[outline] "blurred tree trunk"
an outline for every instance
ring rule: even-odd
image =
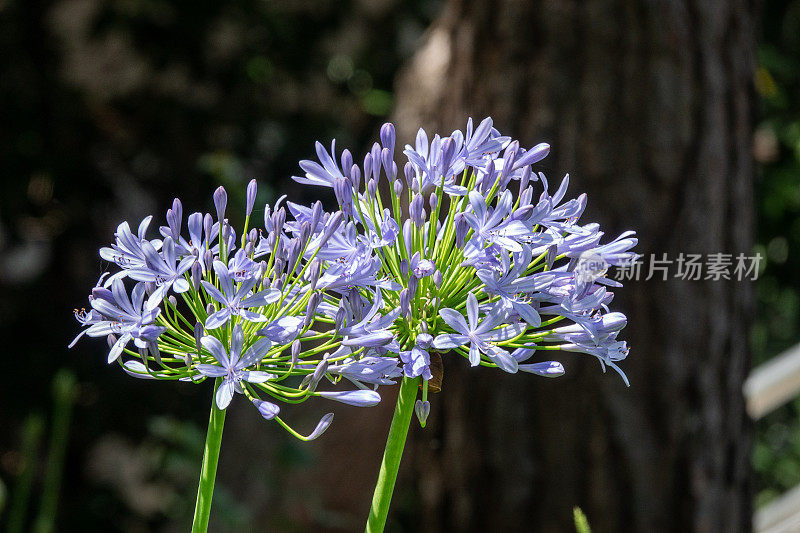
[[[572,173],[572,196],[588,191],[590,206],[584,220],[600,220],[609,238],[626,229],[638,229],[641,254],[667,254],[673,261],[680,253],[751,252],[753,220],[751,134],[753,124],[754,8],[744,1],[473,1],[450,0],[398,81],[397,119],[403,139],[411,139],[419,124],[445,133],[463,127],[466,117],[494,116],[496,127],[530,145],[545,140],[554,147],[546,163],[552,181]],[[746,282],[659,280],[628,282],[614,304],[630,318],[623,336],[633,347],[624,365],[633,385],[627,390],[615,374],[602,375],[590,356],[564,358],[568,375],[556,381],[467,369],[465,361],[447,361],[443,392],[434,397],[430,428],[413,432],[411,461],[422,501],[417,519],[424,531],[571,531],[571,506],[582,505],[595,531],[747,531],[751,523],[750,425],[745,415],[741,384],[749,368],[747,336],[751,311],[750,288]]]

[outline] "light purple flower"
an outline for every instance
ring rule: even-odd
[[[256,322],[261,322],[268,319],[264,316],[248,309],[254,307],[262,307],[279,300],[281,292],[273,288],[265,289],[250,296],[251,291],[260,280],[253,278],[247,279],[240,283],[237,289],[234,285],[233,279],[225,265],[220,261],[214,261],[214,270],[219,280],[221,291],[205,280],[201,282],[209,296],[224,306],[209,316],[204,324],[207,329],[214,329],[223,325],[233,316],[238,316],[244,319]]]
[[[296,338],[299,334],[303,327],[304,321],[304,317],[290,316],[285,316],[272,321],[263,328],[256,332],[258,335],[266,337],[278,344],[287,344]]]
[[[115,235],[116,243],[108,247],[104,247],[100,249],[100,256],[105,260],[112,262],[125,269],[111,278],[123,277],[127,275],[127,269],[144,266],[146,262],[146,257],[142,247],[142,243],[147,242],[146,235],[147,229],[153,217],[149,216],[142,220],[138,228],[136,237],[132,233],[128,222],[122,222],[117,228]],[[161,240],[151,241],[151,245],[156,248],[161,247]]]
[[[403,369],[405,376],[412,378],[422,376],[424,380],[430,380],[432,376],[430,369],[430,356],[427,350],[433,340],[432,336],[425,333],[417,335],[415,347],[408,351],[403,351],[399,353],[400,358],[404,364]]]
[[[469,354],[469,359],[472,366],[477,366],[481,358],[481,353],[486,354],[489,359],[503,369],[509,371],[516,371],[517,364],[507,351],[495,345],[496,341],[509,340],[524,332],[527,326],[523,323],[512,324],[496,329],[508,317],[504,306],[498,305],[491,309],[482,321],[478,321],[479,311],[477,299],[472,292],[467,295],[466,309],[468,322],[464,318],[461,313],[453,309],[447,308],[440,310],[440,316],[456,333],[452,334],[446,333],[438,335],[433,341],[432,346],[438,350],[447,350],[470,343]]]
[[[393,379],[400,376],[402,373],[398,365],[397,359],[393,357],[385,357],[367,356],[357,360],[349,359],[342,363],[337,365],[330,365],[327,370],[329,373],[343,376],[358,385],[366,383],[376,385],[389,385],[394,384]]]
[[[253,402],[256,407],[263,418],[267,420],[272,420],[277,416],[280,411],[280,407],[277,405],[268,401],[257,399],[253,400]]]
[[[484,242],[493,243],[512,252],[521,252],[522,248],[517,239],[531,232],[522,222],[514,220],[503,220],[511,211],[513,203],[513,197],[510,191],[506,190],[500,197],[495,207],[491,208],[487,206],[485,198],[476,191],[470,191],[469,198],[473,213],[464,213],[465,219],[479,239]]]
[[[225,379],[216,392],[216,401],[218,408],[224,410],[230,403],[234,392],[243,393],[240,382],[262,383],[274,378],[275,376],[266,372],[246,369],[257,364],[273,345],[269,339],[262,338],[255,343],[242,354],[244,338],[241,325],[237,324],[233,329],[232,333],[229,353],[218,339],[212,336],[204,336],[201,340],[203,347],[210,352],[219,364],[199,364],[195,367],[200,373],[208,377],[216,378],[221,377]]]
[[[299,183],[304,184],[320,186],[333,187],[336,178],[344,178],[344,175],[335,161],[335,140],[333,140],[331,146],[330,155],[321,143],[317,142],[315,145],[318,158],[320,163],[308,160],[299,161],[300,166],[305,172],[305,177],[292,176],[292,179]],[[344,170],[349,172],[349,168]]]
[[[195,261],[195,257],[189,256],[179,259],[175,249],[175,244],[171,237],[166,237],[163,242],[161,253],[157,252],[150,242],[142,242],[142,248],[147,262],[144,266],[133,268],[129,271],[129,277],[138,281],[153,282],[157,287],[151,297],[155,306],[162,300],[170,289],[177,293],[187,292],[191,287],[189,281],[185,279],[184,275]]]
[[[235,255],[229,260],[227,268],[232,279],[237,282],[242,282],[254,276],[258,269],[259,265],[247,256],[245,250],[241,249],[236,251]]]
[[[414,252],[409,265],[409,269],[416,278],[420,279],[433,274],[436,269],[435,263],[432,260],[421,258],[419,252]]]
[[[131,298],[129,298],[121,279],[115,279],[111,284],[111,290],[101,287],[94,287],[90,305],[97,314],[93,313],[91,317],[94,322],[74,339],[70,347],[84,334],[90,337],[118,336],[108,355],[109,364],[118,358],[131,339],[139,349],[154,348],[157,339],[167,329],[153,324],[160,313],[160,309],[152,307],[146,299],[145,283],[138,283],[133,289]]]

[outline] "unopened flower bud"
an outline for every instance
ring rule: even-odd
[[[396,179],[393,184],[394,191],[396,196],[400,196],[403,191],[403,185],[401,181],[402,180]]]
[[[344,149],[341,155],[341,160],[342,168],[345,172],[353,166],[353,158],[351,153],[348,149]]]
[[[273,276],[272,274],[273,279],[277,279],[283,272],[285,265],[284,259],[276,259],[273,264]]]
[[[412,186],[414,176],[414,172],[412,164],[408,161],[404,166],[404,175],[406,182],[407,187],[411,188]]]
[[[394,147],[395,149],[396,134],[394,124],[387,122],[381,126],[380,133],[381,144],[383,145],[384,149],[388,151],[390,155],[390,158],[393,157]]]
[[[311,441],[316,439],[322,435],[328,428],[331,424],[334,418],[334,413],[328,413],[322,417],[313,431],[306,438],[307,441]]]
[[[267,420],[272,420],[279,414],[280,410],[279,406],[271,402],[263,400],[258,399],[254,399],[253,403],[263,418]]]
[[[180,232],[182,220],[181,219],[181,213],[182,209],[180,205],[180,201],[176,198],[173,203],[173,209],[168,209],[166,218],[172,238],[176,241],[180,238]]]
[[[371,153],[366,153],[363,164],[364,179],[367,180],[372,175],[373,159]]]
[[[402,230],[403,232],[403,236],[406,246],[409,257],[411,254],[411,250],[413,239],[413,225],[411,221],[407,219],[404,222]]]
[[[203,255],[203,265],[205,269],[205,273],[209,273],[213,268],[214,254],[210,249],[206,249]]]
[[[425,428],[427,419],[430,413],[430,404],[428,400],[423,401],[418,398],[415,403],[415,413],[419,421],[421,427]]]
[[[301,244],[301,246],[305,246],[310,238],[311,232],[311,226],[308,221],[301,224],[299,235],[299,241]]]
[[[321,202],[318,201],[313,204],[311,211],[310,226],[312,233],[317,231],[317,227],[320,221],[323,211]],[[357,189],[356,185],[353,187]]]
[[[203,323],[199,322],[195,323],[193,334],[196,345],[197,353],[200,354],[202,345],[201,342],[202,336],[203,338],[204,328]]]
[[[351,184],[354,190],[358,190],[360,188],[361,180],[361,170],[358,166],[354,164],[350,169],[349,176]]]
[[[457,213],[454,218],[455,229],[456,239],[456,245],[459,249],[463,248],[465,244],[466,236],[469,230],[469,226],[465,218],[462,213]]]
[[[321,266],[320,262],[316,259],[314,259],[309,266],[306,271],[307,280],[309,281],[311,291],[315,290],[320,277],[321,270]]]
[[[520,179],[520,187],[519,185],[520,194],[525,191],[528,186],[530,179],[532,171],[530,166],[526,166],[523,170]]]
[[[377,182],[380,176],[381,162],[381,148],[378,143],[374,143],[371,150],[372,162],[372,175],[373,179]],[[365,174],[365,180],[367,177]]]
[[[310,326],[314,320],[316,311],[319,304],[321,302],[322,296],[319,292],[314,292],[309,298],[307,305],[304,321],[303,327],[305,328]]]
[[[195,261],[192,265],[191,270],[191,280],[194,291],[199,291],[201,285],[200,281],[202,280],[202,268],[199,262]]]
[[[409,278],[408,289],[410,294],[413,298],[415,296],[417,291],[419,280],[416,276],[412,276]]]
[[[442,148],[441,146],[442,154],[441,159],[438,165],[437,164],[439,175],[436,177],[448,177],[444,174],[448,172],[456,154],[455,151],[456,146],[452,138],[448,137],[442,141]]]
[[[329,354],[326,353],[316,367],[313,373],[306,376],[301,384],[306,386],[309,391],[313,392],[317,389],[318,384],[326,372],[329,365],[328,360]]]
[[[252,228],[249,232],[248,235],[247,240],[255,244],[257,242],[258,238],[258,231],[256,228]]]
[[[438,270],[436,270],[433,275],[433,282],[437,289],[440,289],[443,281],[442,273]]]
[[[301,342],[299,339],[295,339],[291,345],[291,365],[296,365],[298,361],[301,348]]]
[[[377,191],[377,184],[375,179],[370,179],[367,184],[367,190],[368,194],[372,197],[376,197]]]
[[[227,244],[231,234],[231,230],[230,226],[227,221],[228,220],[226,220],[222,222],[222,231],[221,229],[222,242]]]
[[[438,198],[435,192],[430,193],[429,202],[430,208],[432,214],[434,212],[437,206],[438,202]]]
[[[257,183],[255,179],[252,179],[248,184],[247,188],[246,197],[246,216],[249,217],[252,212],[255,202],[257,194]]]
[[[519,142],[515,140],[508,145],[504,152],[503,158],[504,162],[502,170],[502,174],[503,181],[500,183],[507,183],[510,178],[511,173],[519,148]]]
[[[345,325],[346,313],[345,309],[341,306],[337,311],[334,321],[337,334],[340,329]]]
[[[249,257],[252,256],[254,249],[254,245],[253,243],[248,241],[245,246],[244,251],[245,251],[245,255]]]
[[[286,217],[286,210],[282,207],[276,211],[272,216],[272,221],[274,229],[277,233],[281,231],[285,223]]]
[[[391,182],[396,176],[396,165],[392,159],[394,155],[385,147],[381,152],[381,158],[382,162],[387,178]]]
[[[169,303],[173,308],[177,307],[177,300],[175,296],[174,295],[170,295],[168,298]]]
[[[300,239],[291,239],[287,259],[287,263],[288,269],[287,274],[290,275],[294,273],[298,258],[301,252],[301,243]]]
[[[512,170],[515,170],[524,166],[529,166],[545,158],[549,154],[550,146],[546,143],[540,143],[525,152],[519,157],[516,160]]]
[[[406,287],[400,291],[399,298],[399,305],[402,315],[408,319],[410,316],[411,311],[410,308],[410,296],[409,291]]]
[[[213,229],[214,222],[212,217],[210,214],[206,213],[203,218],[203,229],[205,234],[206,240],[207,238],[210,242]],[[198,245],[201,243],[197,243]]]
[[[323,232],[322,237],[318,246],[321,247],[325,244],[330,237],[338,228],[341,223],[343,216],[343,212],[338,211],[331,215],[326,223],[325,228]]]
[[[424,225],[425,218],[424,201],[420,193],[416,193],[411,203],[409,208],[409,212],[410,218],[417,227],[420,228]]]
[[[213,195],[213,199],[214,203],[217,213],[217,220],[221,222],[225,219],[224,218],[227,202],[227,194],[224,188],[221,186],[214,191]]]
[[[172,206],[172,209],[176,216],[179,221],[182,220],[182,213],[183,213],[181,200],[177,198],[174,198]]]
[[[399,264],[401,274],[403,277],[407,277],[409,272],[409,264],[407,260],[403,259],[402,261],[401,259],[400,266]]]
[[[210,315],[214,313],[215,311],[214,305],[210,303],[206,305],[206,311],[207,315]]]

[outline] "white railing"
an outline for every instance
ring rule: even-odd
[[[749,415],[756,420],[780,407],[800,394],[800,343],[754,369],[744,383],[743,390]],[[753,522],[755,533],[800,533],[800,485],[756,511]]]

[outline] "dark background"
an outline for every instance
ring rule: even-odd
[[[176,195],[187,212],[212,209],[211,192],[221,183],[240,206],[247,180],[257,177],[261,205],[285,194],[302,203],[320,198],[321,191],[292,183],[299,159],[312,157],[314,140],[364,153],[385,120],[396,119],[402,145],[421,124],[448,131],[490,113],[503,133],[519,137],[524,145],[550,141],[549,177],[572,172],[571,194],[590,191],[590,218],[602,220],[609,234],[631,228],[640,230],[641,253],[760,251],[767,265],[756,286],[670,287],[642,281],[620,291],[618,306],[630,316],[632,388],[628,390],[585,358],[566,358],[567,378],[551,381],[448,368],[444,391],[434,402],[431,428],[413,430],[390,520],[392,530],[567,530],[573,505],[581,505],[598,531],[715,531],[748,529],[750,510],[800,483],[800,404],[783,407],[753,427],[744,416],[740,384],[749,368],[797,342],[800,306],[800,1],[736,2],[716,11],[699,2],[482,3],[382,0],[377,2],[88,0],[36,1],[4,0],[0,2],[0,328],[1,339],[0,436],[0,529],[9,525],[9,511],[32,453],[32,487],[25,524],[33,523],[46,484],[47,442],[53,427],[52,379],[59,369],[69,369],[77,381],[56,521],[57,530],[184,531],[191,518],[210,393],[209,386],[140,382],[105,364],[105,343],[87,339],[66,350],[78,327],[72,315],[106,267],[96,254],[120,222],[154,214],[158,225]],[[337,419],[323,439],[300,444],[238,402],[229,411],[212,520],[213,530],[354,531],[363,526],[394,401],[390,391],[378,409],[335,408]],[[288,415],[300,428],[310,428],[329,405],[307,404]],[[25,429],[38,420],[45,424],[38,451],[23,445]],[[730,419],[711,435],[699,435],[698,420]],[[712,113],[715,102],[724,102],[728,121],[718,125]],[[667,322],[686,312],[697,313],[696,325]],[[708,200],[705,205],[679,200],[693,193]],[[732,162],[727,168],[704,165],[718,158]],[[649,448],[642,458],[625,451]]]

